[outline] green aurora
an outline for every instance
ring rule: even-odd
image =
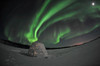
[[[31,20],[34,20],[30,22],[29,26],[27,26],[23,27],[22,24],[23,23],[18,23],[21,24],[22,25],[16,26],[16,25],[14,26],[13,23],[14,25],[13,20],[8,24],[5,29],[5,34],[8,38],[8,40],[12,41],[16,41],[16,39],[14,38],[21,39],[17,41],[20,43],[26,44],[28,43],[30,44],[37,41],[40,41],[46,44],[58,44],[60,41],[60,39],[64,39],[65,40],[70,39],[74,37],[75,37],[89,33],[99,27],[100,27],[100,22],[96,21],[99,20],[100,16],[100,2],[99,0],[95,0],[95,1],[95,5],[92,5],[92,1],[93,3],[94,1],[88,0],[89,1],[85,0],[81,0],[83,1],[77,0],[54,0],[56,1],[52,0],[44,0],[44,2],[41,7],[35,14],[33,19]],[[88,17],[90,19],[94,19],[95,23],[92,22],[90,26],[88,27],[86,26],[88,25],[86,25],[88,21],[87,22]],[[58,27],[57,26],[53,27],[52,26],[52,25],[57,24],[59,23],[64,24]],[[17,27],[15,32],[16,32],[15,34],[13,29],[12,28],[11,30],[12,26],[13,25],[14,28],[15,27]],[[72,24],[72,26],[69,26],[69,24]],[[49,28],[53,29],[49,31]],[[27,30],[22,30],[25,28]],[[42,37],[44,39],[39,39]],[[13,33],[14,35],[11,34]],[[45,34],[45,38],[44,36]],[[95,20],[96,19],[98,20]],[[73,27],[75,28],[72,28]],[[15,35],[17,36],[14,36]]]

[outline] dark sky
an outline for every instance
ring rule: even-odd
[[[35,5],[37,1],[35,0],[34,1],[28,0],[29,1],[25,0],[24,1],[22,0],[1,0],[0,3],[0,10],[1,8],[0,16],[1,14],[0,23],[0,35],[1,33],[0,38],[1,38],[5,39],[6,37],[4,35],[4,29],[7,23],[8,23],[9,17],[12,13],[13,11],[22,6],[25,7],[24,6],[26,7],[28,5],[32,5],[33,4],[32,8],[33,7],[34,9],[34,3]],[[23,4],[28,4],[25,6],[26,5],[23,6]],[[30,1],[31,1],[31,2],[30,3]]]
[[[43,12],[41,11],[45,5],[46,0],[33,0],[35,1],[27,0],[29,1],[25,0],[3,0],[0,2],[1,4],[1,10],[0,15],[1,13],[0,24],[0,38],[3,39],[9,40],[15,42],[24,44],[28,44],[32,41],[30,41],[30,37],[33,35],[34,40],[35,33],[34,33],[38,27],[39,27],[39,29],[38,30],[36,34],[38,41],[42,42],[48,47],[65,46],[74,45],[78,43],[79,44],[86,42],[89,40],[93,39],[99,36],[100,30],[99,26],[100,24],[100,8],[99,10],[100,4],[99,6],[100,2],[99,0],[92,1],[90,0],[75,0],[75,2],[72,0],[69,1],[65,0],[64,1],[58,0],[54,0],[56,1],[51,0],[51,1],[46,7]],[[29,32],[30,31],[30,27],[33,26],[34,23],[35,25],[35,28],[33,28],[33,31],[29,37],[24,36],[24,34]],[[39,26],[39,24],[43,21],[41,20],[45,20],[41,26],[40,27]],[[5,30],[7,31],[7,35],[5,37]],[[36,23],[35,22],[35,20],[39,20]],[[42,13],[40,17],[39,14],[39,13]],[[92,4],[94,3],[95,5],[93,6]],[[70,17],[69,19],[67,16],[67,15]],[[38,16],[39,16],[39,18],[35,18]],[[47,18],[47,20],[44,19]],[[50,13],[51,11],[51,15]],[[40,36],[39,34],[40,32]],[[68,4],[70,5],[67,5]],[[53,22],[54,21],[56,22]],[[50,26],[47,26],[48,25]],[[45,27],[46,26],[48,27]],[[44,32],[41,32],[42,31]]]

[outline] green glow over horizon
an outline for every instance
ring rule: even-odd
[[[28,41],[30,44],[39,40],[39,37],[42,35],[44,35],[43,32],[45,32],[45,38],[44,36],[43,39],[46,38],[46,34],[50,34],[48,33],[49,31],[46,32],[46,28],[47,29],[53,25],[56,24],[61,23],[61,22],[66,24],[66,26],[60,26],[60,28],[52,29],[54,28],[52,28],[50,36],[52,36],[52,38],[48,38],[48,39],[51,43],[56,45],[57,44],[60,42],[60,39],[65,39],[63,40],[71,39],[71,38],[86,34],[90,33],[91,32],[97,28],[100,27],[100,22],[95,21],[95,24],[91,25],[88,29],[85,25],[85,23],[88,17],[92,18],[90,19],[95,19],[100,18],[100,14],[97,12],[100,11],[100,5],[96,3],[95,4],[93,7],[91,4],[91,2],[87,3],[89,2],[85,3],[81,2],[77,3],[78,0],[62,0],[58,2],[54,2],[54,4],[52,7],[51,3],[53,3],[53,0],[44,0],[44,2],[41,7],[34,15],[34,17],[31,23],[28,27],[26,25],[25,29],[26,28],[25,32],[23,29],[16,26],[18,28],[15,30],[20,30],[19,32],[15,33],[17,38],[21,38],[19,40],[19,42],[23,42],[24,44],[24,40]],[[13,30],[12,25],[14,24],[10,23],[6,26],[5,30],[5,34],[8,38],[8,40],[17,40],[13,37],[15,36],[10,33],[13,33],[14,35],[14,28]],[[78,26],[77,25],[78,22],[80,24],[77,29],[80,28],[79,30],[76,30],[75,32],[74,28],[76,27],[72,28],[74,26]],[[69,24],[72,24],[73,26],[69,26]],[[73,25],[74,22],[76,22],[76,24]],[[44,40],[44,42],[46,41],[48,40]],[[22,27],[22,25],[19,26]],[[83,25],[85,27],[82,27]],[[9,30],[12,29],[12,31]],[[80,30],[81,29],[82,28],[82,30]]]

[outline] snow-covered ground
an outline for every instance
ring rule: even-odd
[[[26,52],[27,54],[28,49],[20,48],[11,46],[1,43],[0,44],[0,66],[100,66],[100,39],[98,39],[92,42],[87,43],[87,44],[79,46],[69,48],[59,49],[47,50],[49,54],[49,57],[48,58],[40,57],[30,57],[25,54]]]

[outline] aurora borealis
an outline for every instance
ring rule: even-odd
[[[86,34],[90,33],[91,32],[100,27],[100,1],[98,0],[65,0],[37,0],[36,5],[35,3],[33,8],[31,4],[30,6],[28,5],[33,3],[31,2],[27,2],[29,3],[24,5],[26,6],[21,5],[21,4],[16,8],[12,11],[14,13],[10,13],[9,21],[6,24],[5,30],[5,34],[8,39],[8,40],[24,44],[32,45],[30,44],[36,41],[38,41],[42,42],[46,45],[52,45],[50,44],[58,45],[58,43],[62,40],[66,41],[67,40],[76,37]],[[92,5],[93,1],[95,4],[96,5]]]

